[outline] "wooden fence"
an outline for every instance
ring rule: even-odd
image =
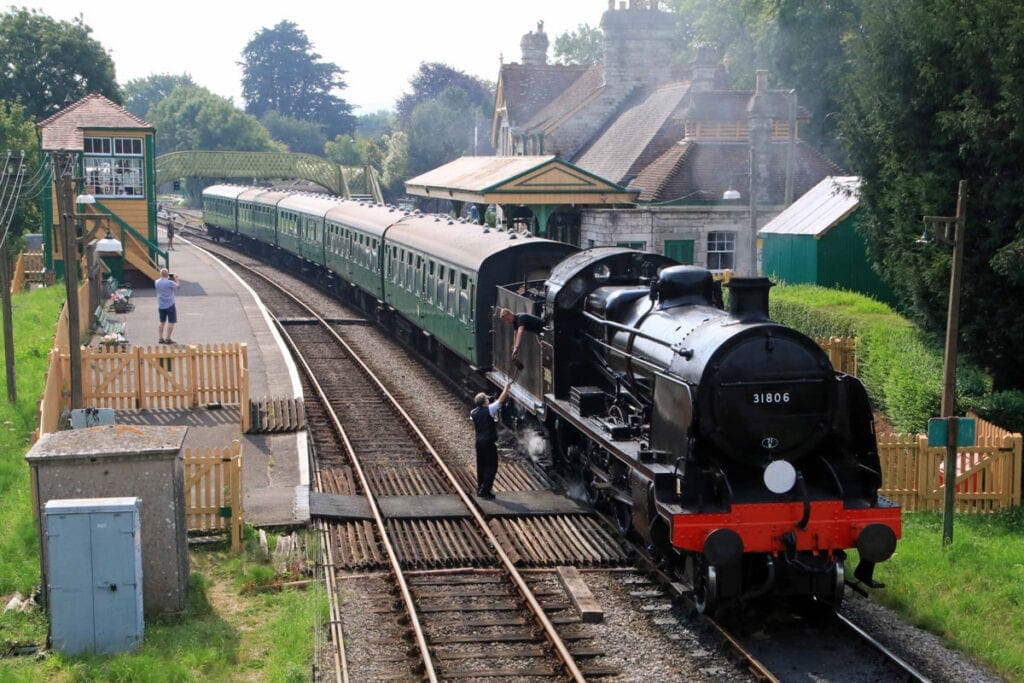
[[[248,396],[243,396],[248,366],[247,347],[243,342],[201,345],[146,347],[139,346],[89,347],[82,350],[83,376],[83,400],[87,406],[120,410],[165,409],[188,409],[211,403],[248,405]],[[67,356],[62,355],[62,360],[67,363]],[[65,364],[64,375],[69,371]]]
[[[855,337],[831,337],[814,339],[827,354],[833,366],[836,370],[852,376],[857,376],[857,341]]]
[[[1022,434],[1013,434],[978,418],[977,446],[958,448],[957,456],[955,505],[957,512],[990,512],[1006,507],[1019,505],[1021,501]],[[899,504],[907,511],[942,510],[944,503],[946,475],[944,471],[945,447],[928,448],[926,435],[879,435],[878,443],[883,485],[879,493]]]
[[[236,440],[227,448],[185,449],[184,462],[186,517],[186,527],[189,532],[230,532],[232,552],[241,551],[243,525],[242,480],[242,456],[240,442]]]

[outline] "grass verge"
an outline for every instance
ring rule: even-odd
[[[892,559],[879,567],[876,576],[887,584],[885,590],[872,591],[872,597],[896,610],[907,621],[938,635],[954,648],[988,664],[1008,680],[1024,682],[1024,509],[1019,507],[988,515],[956,515],[954,522],[954,541],[949,547],[942,547],[942,519],[940,513],[925,512],[903,514],[904,534]]]
[[[146,620],[144,644],[136,654],[67,658],[59,655],[4,657],[12,645],[44,645],[47,633],[46,615],[38,609],[25,613],[0,611],[0,681],[175,681],[198,680],[235,681],[308,681],[313,661],[314,625],[326,620],[326,601],[321,588],[262,593],[245,590],[249,585],[266,583],[275,576],[274,571],[262,558],[257,544],[249,537],[245,553],[235,557],[217,547],[196,549],[190,553],[191,569],[188,609],[180,616]],[[39,552],[29,484],[29,470],[24,457],[38,423],[38,402],[42,392],[56,319],[63,301],[63,287],[53,287],[20,294],[12,299],[18,402],[0,402],[0,541],[0,599],[17,591],[27,596],[39,582]],[[6,386],[6,376],[1,373],[0,385]]]

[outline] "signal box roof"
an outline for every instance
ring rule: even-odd
[[[51,150],[84,151],[84,130],[91,129],[103,130],[108,135],[113,131],[153,132],[154,127],[113,102],[102,95],[93,93],[73,103],[37,124],[40,137],[40,146],[42,150]]]

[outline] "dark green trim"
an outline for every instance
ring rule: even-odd
[[[145,162],[147,209],[147,230],[151,244],[158,244],[156,220],[157,206],[156,198],[155,143],[155,133],[145,136]],[[156,261],[156,257],[151,249],[150,258]]]
[[[51,167],[47,186],[47,190],[41,193],[39,203],[40,214],[42,223],[41,227],[43,236],[44,265],[47,270],[53,272],[54,264],[52,244],[53,240],[53,194],[55,178]],[[40,163],[45,164],[49,162],[48,155],[40,150]]]

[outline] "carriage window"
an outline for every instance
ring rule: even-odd
[[[456,313],[457,299],[457,294],[455,284],[456,283],[455,276],[455,272],[453,269],[449,269],[448,288],[448,297],[447,302],[449,315],[450,314],[454,315]]]
[[[445,280],[445,268],[443,265],[439,265],[438,270],[438,275],[435,281],[436,287],[436,303],[439,308],[443,310],[444,309],[446,300],[445,295],[446,291]]]
[[[460,274],[459,312],[460,319],[467,320],[470,308],[469,301],[468,276],[465,274]]]

